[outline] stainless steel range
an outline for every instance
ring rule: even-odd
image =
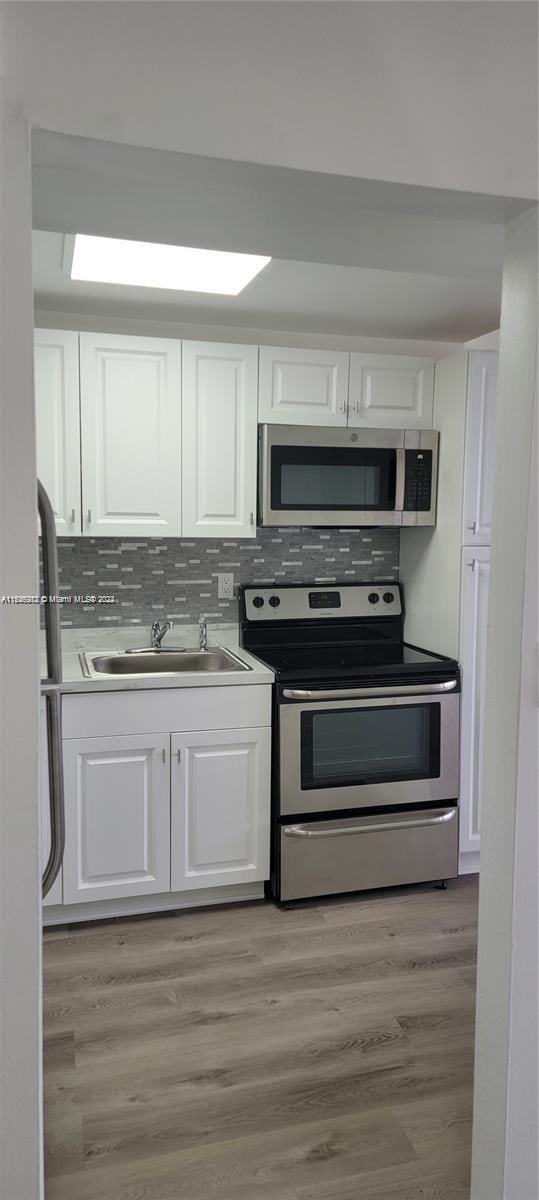
[[[458,781],[460,676],[457,662],[403,642],[403,605],[400,585],[393,583],[322,586],[246,587],[241,590],[241,639],[244,646],[275,671],[271,887],[274,898],[281,901],[451,877],[457,874],[458,838]]]

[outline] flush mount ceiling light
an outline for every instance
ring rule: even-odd
[[[236,296],[271,261],[270,257],[255,255],[77,234],[75,238],[70,273],[70,277],[74,280]]]

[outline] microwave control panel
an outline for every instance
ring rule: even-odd
[[[405,449],[405,478],[404,511],[430,511],[432,500],[432,481],[433,455],[431,450],[423,449]]]

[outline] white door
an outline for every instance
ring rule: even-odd
[[[55,513],[57,534],[63,536],[81,535],[80,425],[78,336],[77,332],[36,329],[34,335],[34,364],[36,421],[37,473],[48,494]]]
[[[254,537],[256,533],[257,424],[257,382],[258,348],[253,346],[185,341],[182,350],[182,483],[183,535],[199,537]]]
[[[461,725],[460,853],[479,852],[481,819],[480,804],[483,770],[486,664],[490,567],[490,548],[467,549],[462,554],[460,657],[462,670]]]
[[[170,743],[169,734],[157,734],[64,740],[64,770],[66,837],[64,860],[64,903],[69,904],[170,891]]]
[[[261,347],[259,367],[259,394],[258,417],[260,423],[338,426],[347,426],[349,354],[345,352],[267,347]]]
[[[170,340],[84,333],[80,337],[82,457],[83,533],[95,536],[180,536],[181,368],[181,342]]]
[[[391,428],[412,428],[431,429],[433,422],[434,364],[432,359],[407,356],[354,353],[350,354],[349,425]]]
[[[492,515],[494,488],[495,431],[498,375],[498,353],[471,351],[469,358],[466,422],[466,437],[463,544],[490,545],[492,532]]]
[[[171,883],[173,891],[229,885],[264,880],[269,877],[270,757],[271,732],[269,727],[172,735],[171,746]]]
[[[49,765],[46,699],[43,695],[40,699],[39,784],[40,826],[41,860],[41,873],[43,874],[49,858],[51,842],[50,832],[49,779]],[[62,904],[62,869],[59,873],[52,887],[43,901],[44,906]]]

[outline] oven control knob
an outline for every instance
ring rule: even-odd
[[[383,599],[385,603],[389,604],[393,602],[395,598],[395,597],[393,592],[385,592],[383,596]]]
[[[262,596],[258,595],[253,598],[253,606],[258,609],[262,607],[264,604],[264,599]]]
[[[368,596],[369,603],[373,604],[377,604],[378,603],[380,599],[379,594],[375,592],[371,592]]]
[[[280,604],[280,597],[276,595],[272,595],[269,599],[269,605],[273,608],[277,608]]]

